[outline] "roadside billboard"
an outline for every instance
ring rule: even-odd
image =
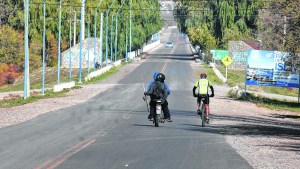
[[[284,60],[288,55],[288,53],[277,51],[254,50],[248,50],[247,63],[246,71],[247,69],[246,80],[246,85],[272,86],[285,87],[299,88],[299,75],[296,70],[292,68],[285,65]]]

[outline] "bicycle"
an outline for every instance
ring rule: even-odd
[[[208,100],[208,97],[212,97],[210,95],[206,95],[206,96],[202,96],[200,100],[199,99],[200,104],[200,112],[196,112],[198,113],[199,116],[200,114],[201,119],[202,127],[205,127],[205,124],[209,124],[208,113],[209,115],[209,111],[210,110],[206,111],[206,107],[204,103],[205,97],[207,97]],[[199,96],[197,97],[199,98]]]

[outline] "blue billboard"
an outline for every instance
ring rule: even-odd
[[[290,67],[286,66],[284,60],[288,57],[288,53],[277,51],[254,50],[249,50],[247,55],[246,80],[246,85],[272,86],[285,87],[299,88],[299,75],[295,68]]]

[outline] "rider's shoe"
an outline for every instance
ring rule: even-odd
[[[170,117],[166,119],[168,122],[172,122],[172,119]]]
[[[198,116],[201,116],[201,110],[199,108],[197,111]]]
[[[206,123],[209,124],[209,118],[207,116],[206,121]]]
[[[153,121],[153,117],[149,114],[148,116],[148,120],[151,121]]]

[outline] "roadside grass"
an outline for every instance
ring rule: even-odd
[[[227,74],[227,81],[226,83],[231,87],[237,86],[238,85],[239,87],[243,87],[245,83],[244,84],[245,80],[245,70],[240,70],[228,69]],[[217,68],[225,78],[226,74],[226,69],[223,65],[221,66],[217,66]]]
[[[261,96],[255,96],[249,93],[246,94],[248,95],[241,95],[241,97],[237,99],[240,99],[238,100],[249,101],[254,103],[258,106],[266,107],[273,110],[285,110],[295,112],[299,112],[300,114],[300,103],[288,101],[286,100],[282,100],[265,98]],[[296,119],[300,120],[300,116],[294,119]]]
[[[4,100],[0,100],[0,108],[5,108],[19,106],[34,102],[39,101],[37,100],[51,98],[65,97],[67,92],[68,92],[71,90],[82,88],[80,86],[76,86],[70,89],[64,89],[63,91],[59,92],[55,92],[48,90],[49,91],[45,91],[45,95],[43,95],[39,92],[32,92],[30,97],[26,98],[28,99],[23,99],[22,97],[18,96],[14,96],[14,99]]]
[[[274,110],[283,110],[295,112],[300,113],[300,105],[299,103],[285,100],[274,99],[266,98],[262,96],[252,95],[254,94],[247,93],[247,95],[242,95],[238,97],[236,93],[231,90],[227,95],[228,97],[237,99],[254,103],[258,106],[265,107]],[[247,90],[261,92],[283,95],[288,96],[292,96],[297,97],[298,95],[298,89],[294,88],[273,87],[269,86],[247,86]],[[245,70],[235,70],[229,69],[228,72],[227,82],[228,86],[232,87],[235,86],[239,86],[239,88],[243,89],[245,85]],[[298,120],[300,120],[300,115],[299,113],[299,116],[295,116],[287,115],[289,116],[281,115],[276,115],[280,117],[277,118],[290,118]],[[226,69],[223,65],[221,66],[217,66],[217,68],[225,77],[226,73]],[[213,70],[211,69],[207,69],[206,71],[209,77],[217,78],[214,74]],[[219,81],[214,79],[215,83]],[[209,66],[205,66],[203,67],[209,68]]]
[[[208,77],[206,78],[209,80],[214,84],[223,84],[222,80],[217,77],[211,67],[207,65],[201,65],[201,67],[206,68],[205,73],[206,73]],[[197,77],[201,78],[200,77],[201,72],[199,72],[197,73]]]
[[[70,81],[70,72],[69,68],[61,68],[60,71],[60,83],[69,82],[72,80],[76,83],[78,83],[79,77],[79,69],[77,68],[73,68],[72,71],[72,78]],[[57,68],[51,67],[47,67],[45,70],[45,88],[53,88],[54,85],[57,84]],[[38,69],[30,73],[30,88],[33,89],[41,89],[42,87],[42,69]],[[6,85],[0,86],[0,92],[20,91],[24,90],[24,78],[22,77],[18,79],[17,79],[14,84],[10,85]],[[88,70],[86,69],[82,69],[82,77],[83,77],[87,76],[88,72]]]
[[[96,83],[118,72],[118,68],[126,65],[132,62],[125,62],[120,65],[121,66],[114,67],[100,76],[94,78],[87,82],[84,81],[84,76],[85,78],[88,74],[88,69],[86,68],[82,69],[81,81],[82,81],[81,85],[85,84]],[[72,79],[70,79],[70,69],[68,68],[61,68],[60,71],[60,83],[71,82],[69,81],[74,81],[77,85],[79,81],[79,69],[77,68],[72,68]],[[45,70],[45,88],[48,89],[52,89],[54,85],[58,84],[57,83],[57,68],[53,67],[47,67]],[[42,69],[38,69],[30,73],[30,89],[42,89]],[[17,79],[14,84],[10,85],[6,85],[0,86],[0,93],[2,92],[19,91],[23,91],[24,89],[24,78],[22,77],[18,79]],[[91,72],[95,69],[91,68],[90,71]]]
[[[77,85],[69,89],[65,89],[60,92],[54,92],[51,90],[45,90],[45,96],[40,92],[31,92],[31,96],[26,99],[24,99],[18,95],[9,95],[7,99],[3,100],[0,100],[0,108],[4,108],[18,106],[34,102],[40,99],[55,98],[61,97],[65,97],[67,93],[71,90],[83,88],[81,86]],[[128,63],[123,63],[119,66],[112,68],[106,72],[86,82],[84,81],[84,77],[88,76],[88,70],[83,68],[82,72],[82,83],[79,85],[93,84],[98,83],[103,80],[117,73],[120,67],[125,66],[131,62],[126,62]],[[45,76],[47,77],[46,82],[45,88],[51,89],[56,84],[57,76],[57,71],[54,70],[54,68],[48,68]],[[0,92],[15,91],[23,91],[23,78],[21,78],[13,85],[0,86]],[[39,69],[31,74],[31,89],[42,89],[41,82],[41,73]],[[62,67],[60,77],[61,77],[60,82],[62,83],[70,81],[69,74],[69,69],[63,69]],[[76,85],[79,80],[79,75],[78,70],[73,69],[72,74],[73,74],[72,78]]]
[[[98,83],[103,80],[106,79],[111,76],[115,74],[119,71],[119,67],[120,68],[130,63],[128,62],[124,63],[123,62],[120,66],[114,67],[109,70],[103,74],[102,74],[99,76],[93,78],[88,81],[83,83],[84,84],[93,84]]]

